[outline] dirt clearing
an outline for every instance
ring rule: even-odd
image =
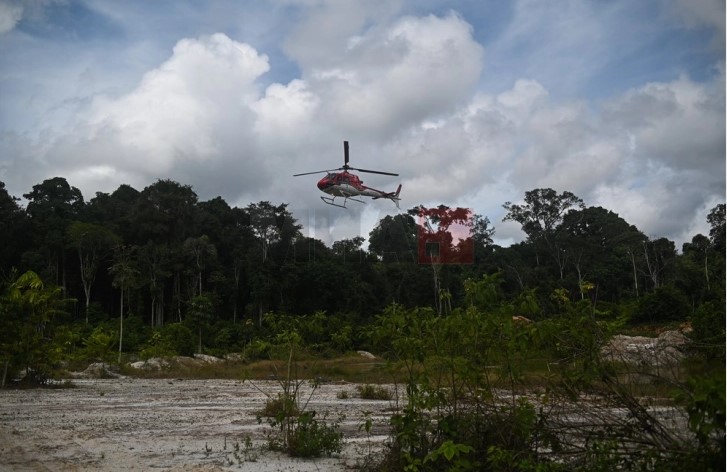
[[[297,459],[267,449],[267,436],[272,430],[265,420],[258,422],[257,413],[264,407],[269,395],[275,397],[282,387],[275,381],[134,379],[72,380],[76,388],[62,389],[0,390],[0,471],[166,470],[213,471],[335,471],[350,469],[369,455],[379,451],[387,438],[387,423],[396,401],[376,401],[359,399],[355,384],[323,384],[313,394],[306,409],[317,411],[316,418],[326,417],[331,422],[344,415],[340,428],[346,442],[342,453],[329,458]],[[369,435],[360,427],[365,420],[364,412],[369,412],[374,423]],[[311,388],[305,385],[303,398],[307,398]],[[394,386],[387,386],[395,397]]]

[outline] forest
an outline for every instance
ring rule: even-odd
[[[191,186],[161,179],[140,191],[124,184],[111,193],[98,192],[88,201],[61,176],[37,184],[24,197],[25,207],[0,184],[0,357],[4,386],[23,371],[40,382],[52,376],[61,364],[101,359],[112,363],[156,356],[241,353],[249,360],[271,357],[275,346],[290,343],[291,332],[308,353],[325,359],[357,350],[393,353],[398,360],[417,358],[419,350],[443,349],[421,334],[435,326],[461,333],[461,343],[471,338],[468,329],[486,321],[466,317],[485,313],[534,323],[551,333],[570,329],[572,341],[594,332],[649,332],[653,327],[688,326],[703,372],[719,371],[724,361],[725,327],[725,204],[717,205],[704,216],[710,227],[709,235],[697,234],[679,250],[668,238],[651,238],[607,208],[589,207],[574,193],[544,188],[525,191],[522,203],[503,202],[507,219],[519,223],[528,238],[507,248],[493,244],[495,228],[489,218],[461,208],[419,206],[382,218],[366,238],[356,237],[333,242],[331,246],[305,235],[285,203],[259,202],[232,208],[221,196],[201,202]],[[419,455],[419,470],[428,470],[420,461],[439,450],[432,461],[464,457],[471,447],[444,439]],[[545,335],[517,349],[540,349],[562,357],[565,343]],[[419,347],[402,345],[391,333],[407,333],[407,343],[421,337]],[[568,354],[596,345],[593,338]],[[411,467],[415,446],[407,446]],[[482,325],[483,333],[503,327]],[[454,227],[466,230],[466,236],[455,235]],[[409,397],[422,399],[414,388]],[[408,372],[427,371],[423,365]]]

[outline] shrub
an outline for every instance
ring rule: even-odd
[[[371,400],[391,400],[392,396],[390,391],[384,387],[373,385],[365,384],[367,385],[357,386],[357,389],[361,398]]]
[[[144,360],[154,357],[168,357],[176,355],[180,355],[191,356],[194,352],[196,344],[194,335],[189,328],[180,323],[170,323],[154,331],[151,337],[140,351],[140,355]]]
[[[328,424],[324,422],[320,422],[316,420],[314,411],[309,411],[300,415],[294,422],[287,441],[287,453],[292,456],[297,457],[318,457],[324,454],[329,456],[334,453],[340,453],[343,445],[343,434],[338,431],[339,427],[339,423]]]
[[[657,288],[654,292],[645,295],[640,301],[637,308],[632,317],[632,322],[659,322],[685,320],[691,312],[690,305],[683,293],[673,287],[666,286]]]
[[[244,356],[246,359],[253,360],[268,358],[270,355],[272,347],[271,343],[260,339],[253,339],[249,344],[245,346],[244,351]]]
[[[725,353],[725,309],[724,304],[719,304],[712,302],[705,302],[696,311],[692,317],[692,325],[693,329],[692,338],[699,353],[708,358],[719,358],[724,359]]]
[[[267,400],[265,406],[258,414],[259,416],[264,417],[275,418],[281,422],[283,418],[297,416],[299,415],[299,411],[295,399],[287,395],[279,393],[277,397],[272,397]]]

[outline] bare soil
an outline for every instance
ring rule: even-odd
[[[344,450],[336,456],[313,459],[292,458],[282,453],[269,450],[267,437],[273,430],[264,418],[260,423],[256,417],[270,396],[275,397],[282,389],[277,381],[136,379],[72,380],[75,388],[14,390],[0,390],[0,471],[124,471],[128,470],[197,471],[330,471],[350,470],[379,454],[388,436],[387,423],[396,401],[377,401],[360,399],[355,384],[323,384],[312,394],[307,409],[317,411],[316,418],[326,417],[331,422],[345,415],[339,427],[345,438]],[[365,411],[371,412],[373,427],[369,436],[362,427]],[[311,387],[305,386],[303,398],[307,398]]]

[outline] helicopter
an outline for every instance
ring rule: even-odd
[[[318,188],[323,192],[332,197],[319,197],[327,204],[347,209],[346,204],[349,200],[361,203],[367,203],[362,200],[353,197],[361,196],[370,197],[375,200],[380,198],[392,200],[399,209],[401,183],[394,192],[387,192],[379,190],[363,185],[363,181],[356,175],[347,171],[352,170],[360,172],[394,176],[398,176],[399,174],[387,172],[356,168],[349,166],[349,145],[348,141],[344,141],[344,166],[334,169],[294,174],[293,177],[322,173],[327,173],[317,184]],[[336,203],[337,197],[343,197],[343,204]]]

